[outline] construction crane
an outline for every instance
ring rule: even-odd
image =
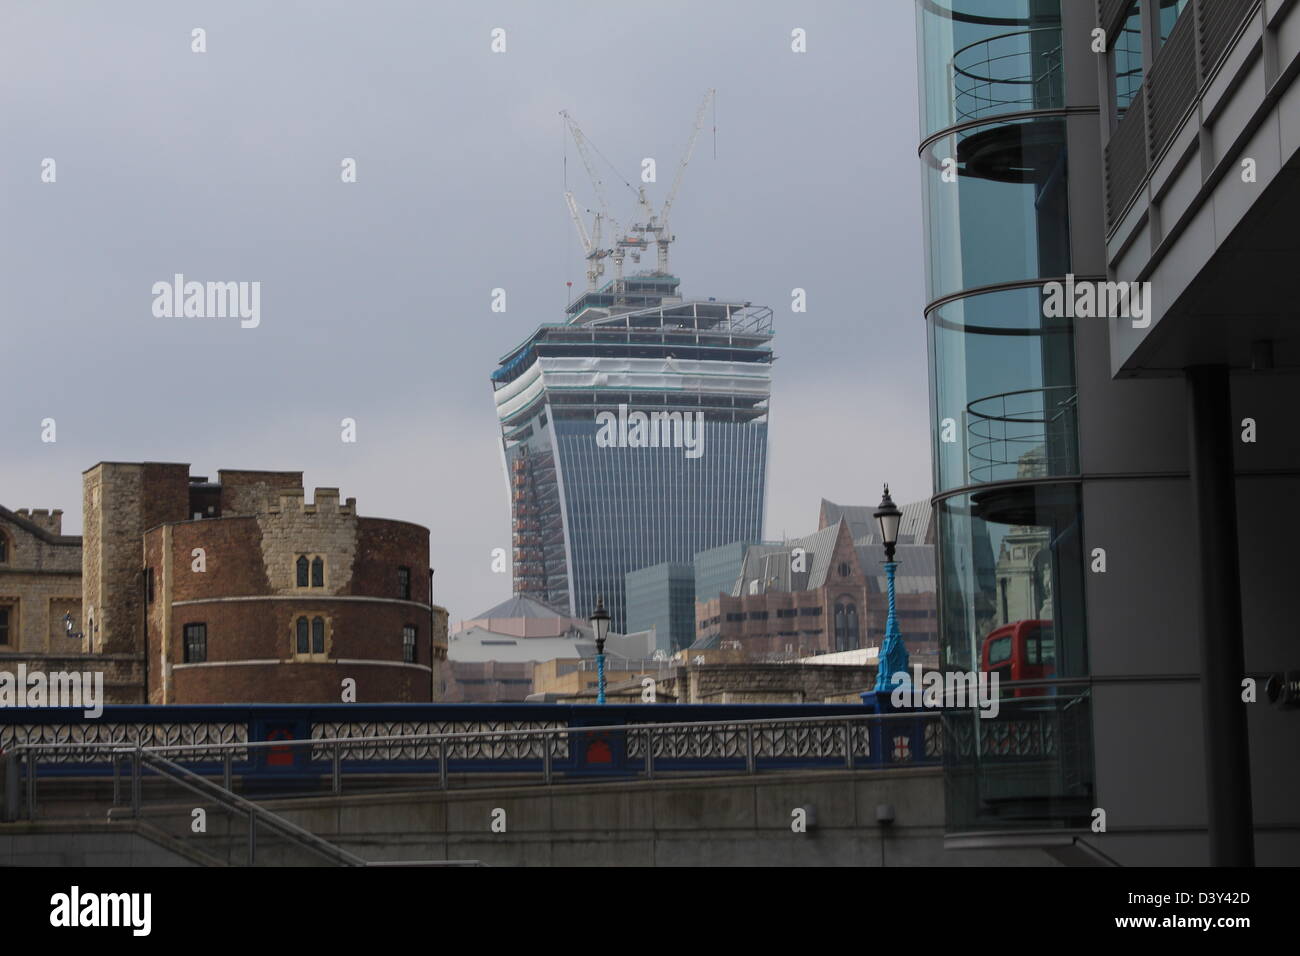
[[[643,185],[638,192],[638,201],[646,216],[646,222],[633,225],[632,231],[652,237],[656,245],[657,261],[656,274],[669,275],[669,244],[676,239],[669,229],[669,218],[672,205],[680,188],[685,170],[692,156],[709,105],[712,101],[716,91],[710,88],[705,94],[699,106],[685,152],[677,168],[674,180],[661,208],[657,214],[649,202]]]
[[[675,238],[669,227],[669,216],[703,125],[706,113],[716,91],[709,88],[700,103],[684,155],[678,165],[673,182],[661,208],[656,212],[649,202],[644,186],[638,190],[625,180],[621,180],[635,196],[646,217],[645,222],[636,224],[625,232],[611,214],[603,182],[592,156],[593,151],[614,168],[587,138],[568,110],[561,113],[592,183],[599,209],[594,215],[593,235],[588,235],[572,193],[566,191],[566,201],[583,244],[588,264],[587,274],[589,289],[595,289],[599,276],[604,274],[603,258],[612,258],[614,266],[613,292],[616,304],[625,299],[624,262],[629,255],[637,263],[651,241],[655,242],[657,261],[656,275],[669,275],[669,245]],[[608,224],[616,238],[611,249],[601,247],[601,222]]]
[[[612,251],[601,247],[602,215],[599,211],[594,214],[592,233],[589,235],[578,208],[574,194],[570,191],[565,191],[565,197],[571,216],[580,238],[588,264],[586,274],[588,291],[594,291],[598,285],[599,277],[604,274],[605,267],[602,261]]]
[[[588,237],[583,226],[571,193],[566,193],[566,199],[584,245],[589,265],[587,275],[590,289],[595,289],[598,278],[605,270],[600,260],[606,257],[612,257],[614,264],[614,291],[616,302],[624,296],[623,263],[628,250],[626,238],[620,238],[611,249],[600,247],[601,222],[609,223],[615,236],[620,236],[622,231],[610,212],[603,181],[598,173],[591,152],[594,148],[568,110],[560,112],[571,134],[594,189],[599,209],[594,215],[592,237]],[[639,262],[639,252],[636,258]]]

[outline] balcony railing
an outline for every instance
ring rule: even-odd
[[[1054,386],[1045,388],[1014,391],[977,399],[967,406],[968,456],[968,479],[972,483],[1043,477],[1077,472],[1077,389],[1072,386]]]
[[[1061,32],[1058,27],[1045,27],[994,36],[969,44],[954,52],[951,66],[955,122],[964,123],[1002,114],[1028,110],[1058,108],[1063,105],[1063,89]]]

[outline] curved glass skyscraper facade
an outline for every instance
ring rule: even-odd
[[[569,322],[543,326],[505,357],[492,375],[512,500],[515,590],[584,618],[602,596],[617,631],[625,628],[625,574],[663,562],[690,564],[697,552],[736,541],[762,540],[767,455],[767,410],[770,393],[772,312],[749,303],[681,299],[676,277],[644,274],[613,282],[583,295],[569,307]]]
[[[948,830],[1065,827],[1086,822],[1092,790],[1088,694],[1062,679],[1088,675],[1073,320],[1044,315],[1045,285],[1072,273],[1065,83],[1059,0],[918,0],[923,188],[929,303],[926,310],[930,363],[942,666],[947,670],[998,672],[1004,700],[996,720],[961,711],[947,713],[946,766]]]

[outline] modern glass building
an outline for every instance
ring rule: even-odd
[[[632,572],[626,575],[626,609],[627,625],[631,633],[653,630],[655,634],[655,649],[670,653],[690,646],[695,640],[695,570],[692,565],[665,562]]]
[[[662,562],[691,563],[697,552],[733,541],[761,539],[765,499],[768,400],[770,395],[772,311],[743,301],[683,299],[673,276],[641,274],[610,282],[579,297],[567,308],[567,322],[542,325],[502,359],[492,376],[513,511],[514,590],[583,618],[601,595],[613,617],[612,629],[625,632],[625,574]]]
[[[1293,561],[1300,520],[1288,502],[1300,491],[1300,432],[1275,433],[1267,445],[1244,438],[1243,425],[1295,405],[1300,358],[1286,324],[1290,269],[1273,269],[1289,218],[1300,212],[1299,7],[1248,0],[917,0],[923,182],[941,666],[951,671],[998,671],[1005,696],[996,720],[955,709],[945,713],[946,844],[951,848],[1038,845],[1070,862],[1187,864],[1295,860],[1294,761],[1280,778],[1274,757],[1300,740],[1294,720],[1263,699],[1247,705],[1242,686],[1284,672],[1298,656],[1290,591],[1270,568]],[[1061,292],[1119,282],[1146,282],[1146,316],[1056,308]]]
[[[743,566],[746,553],[751,546],[772,543],[753,540],[740,540],[699,552],[694,557],[694,591],[697,601],[709,601],[722,594],[731,595]]]

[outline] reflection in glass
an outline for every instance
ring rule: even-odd
[[[1013,666],[999,679],[1028,681],[1087,675],[1087,662],[1083,597],[1083,568],[1078,489],[1072,484],[1006,486],[955,496],[937,504],[942,591],[940,649],[945,668],[982,671],[1008,662]],[[1026,673],[1023,667],[1043,666],[1050,656],[1052,673]],[[1000,656],[1007,649],[1014,659]]]
[[[1084,600],[1084,559],[1078,486],[1071,484],[1005,486],[946,499],[937,506],[940,565],[940,649],[942,670],[998,674],[1000,706],[996,717],[982,717],[976,708],[952,709],[945,714],[949,830],[1020,825],[1063,826],[1085,823],[1090,804],[1092,771],[1087,687],[1044,683],[1088,674]]]
[[[1116,107],[1118,117],[1122,119],[1134,97],[1141,90],[1144,74],[1141,29],[1141,0],[1134,0],[1117,36],[1113,42],[1113,57]]]
[[[1066,275],[1070,261],[1065,124],[1061,117],[1046,117],[1033,120],[997,123],[961,131],[935,141],[923,153],[923,198],[926,216],[929,296],[932,301],[946,295],[989,284]]]
[[[1160,0],[1159,17],[1160,40],[1161,44],[1167,41],[1172,32],[1174,26],[1179,18],[1189,5],[1189,0]]]
[[[1072,319],[1044,316],[1041,287],[998,291],[956,300],[933,309],[929,317],[932,401],[938,439],[934,444],[935,484],[940,492],[974,484],[1077,474],[1077,426]]]
[[[1057,109],[1064,105],[1060,15],[1058,0],[918,0],[918,33],[921,52],[920,83],[924,136],[960,123],[1031,110]]]

